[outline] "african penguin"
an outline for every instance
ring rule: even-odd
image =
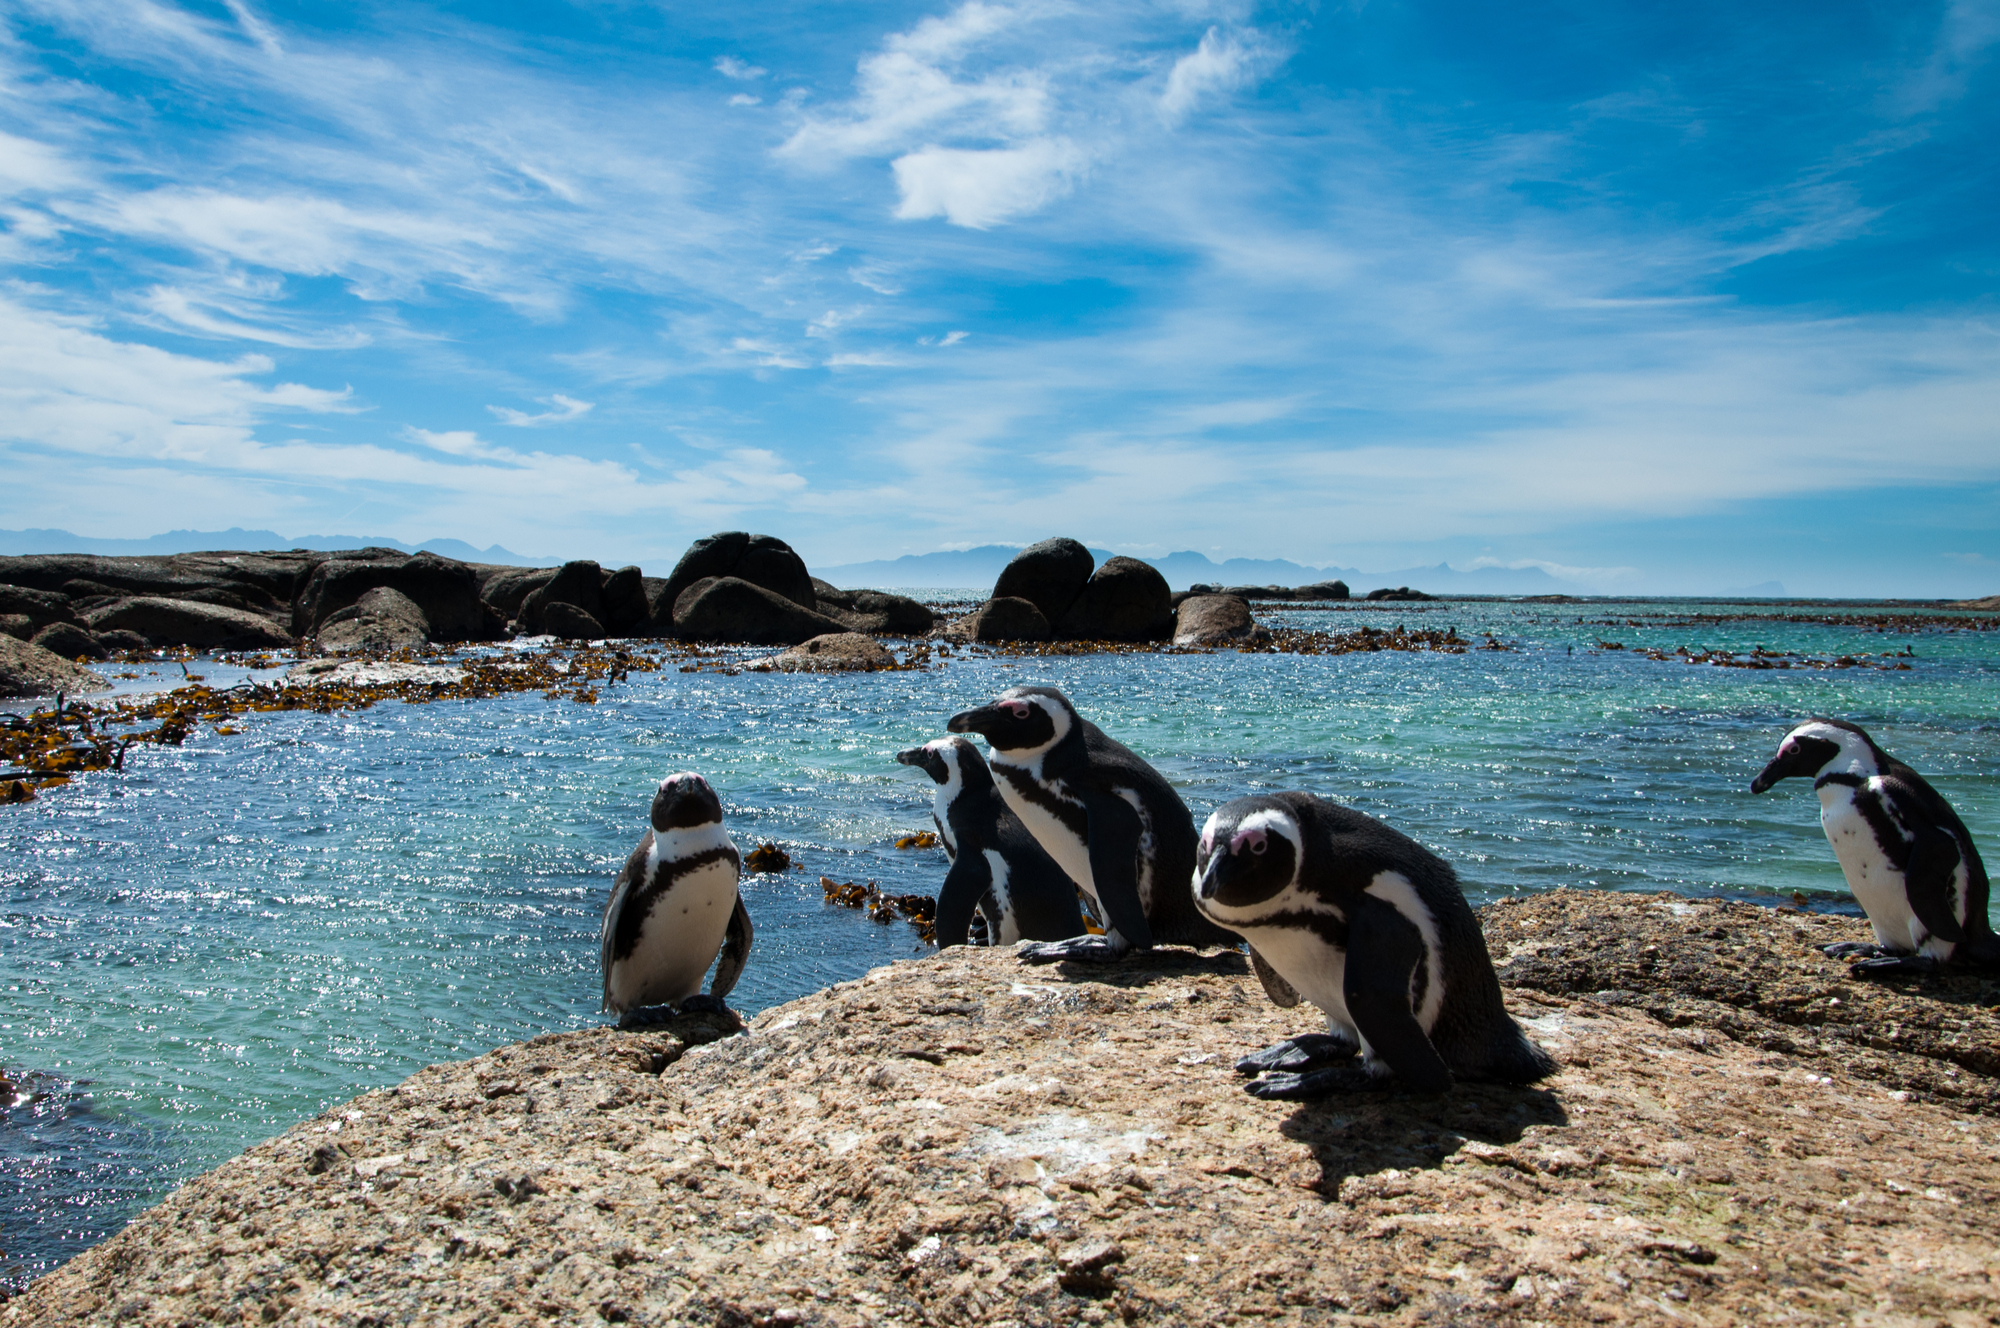
[[[953,735],[897,754],[896,761],[922,769],[935,781],[932,816],[952,864],[937,899],[936,934],[939,947],[967,943],[975,909],[985,917],[987,944],[1011,945],[1023,940],[1044,941],[1073,937],[1085,932],[1075,885],[1005,806],[984,760],[969,739]]]
[[[1849,971],[1860,974],[1935,972],[1939,965],[2000,965],[2000,945],[1988,918],[1989,880],[1971,836],[1947,802],[1916,771],[1885,753],[1861,728],[1839,720],[1814,718],[1792,730],[1750,787],[1760,794],[1788,777],[1811,776],[1821,803],[1821,823],[1852,892],[1870,919],[1878,944],[1844,943],[1824,948],[1829,956],[1864,956]]]
[[[625,1016],[624,1022],[646,1021],[642,1006],[676,1006],[682,1011],[718,1011],[742,972],[754,935],[738,887],[742,859],[722,826],[722,808],[716,793],[700,775],[686,772],[669,776],[659,784],[650,809],[650,827],[614,882],[602,925],[603,1009]],[[700,995],[702,979],[720,953],[709,995]]]
[[[1131,751],[1082,718],[1061,691],[1046,687],[1015,687],[990,704],[952,716],[947,727],[951,733],[979,732],[991,744],[990,766],[1004,801],[1053,859],[1085,891],[1106,923],[1106,933],[1022,948],[1022,958],[1037,964],[1069,959],[1105,962],[1160,942],[1195,946],[1234,945],[1237,939],[1204,919],[1180,885],[1193,871],[1196,836],[1191,814],[1166,780]]]
[[[1343,1090],[1387,1087],[1389,1077],[1415,1092],[1444,1092],[1455,1078],[1527,1084],[1552,1072],[1555,1064],[1508,1016],[1479,925],[1448,863],[1374,818],[1306,793],[1285,792],[1232,800],[1210,816],[1202,832],[1192,894],[1203,914],[1247,939],[1253,966],[1273,1002],[1288,1008],[1303,998],[1325,1012],[1329,1033],[1288,1039],[1238,1061],[1239,1073],[1269,1072],[1246,1087],[1262,1098],[1303,1099]]]

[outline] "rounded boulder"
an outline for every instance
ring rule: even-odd
[[[1055,625],[1056,638],[1070,640],[1147,641],[1166,639],[1173,634],[1175,622],[1171,605],[1172,593],[1159,569],[1136,559],[1121,556],[1111,558],[1094,573],[1073,605]]]
[[[1028,546],[1015,555],[1001,572],[992,592],[992,599],[1014,598],[1029,601],[1049,624],[1058,623],[1084,591],[1092,576],[1095,558],[1080,541],[1059,536]]]

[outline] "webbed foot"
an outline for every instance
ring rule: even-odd
[[[1821,953],[1829,957],[1842,958],[1859,956],[1866,957],[1878,957],[1889,953],[1878,944],[1869,942],[1842,942],[1821,947]]]
[[[1874,978],[1909,975],[1932,975],[1938,972],[1940,965],[1936,958],[1927,954],[1904,955],[1882,954],[1878,957],[1865,958],[1850,964],[1848,971],[1851,975]]]
[[[727,1006],[722,998],[706,993],[698,993],[684,999],[679,1006],[681,1014],[710,1013],[727,1013]]]
[[[1333,1034],[1308,1034],[1284,1040],[1240,1058],[1235,1064],[1236,1073],[1243,1075],[1255,1075],[1269,1071],[1302,1072],[1333,1063],[1352,1059],[1360,1050],[1358,1043],[1350,1038]]]
[[[670,1021],[677,1013],[670,1003],[651,1006],[635,1007],[626,1011],[620,1016],[617,1027],[622,1030],[653,1027]]]
[[[1397,1082],[1390,1076],[1379,1076],[1355,1065],[1340,1065],[1302,1072],[1278,1071],[1267,1074],[1244,1085],[1246,1091],[1261,1100],[1284,1101],[1309,1101],[1340,1093],[1390,1090]]]
[[[1096,936],[1083,936],[1055,942],[1025,943],[1018,948],[1019,957],[1025,963],[1041,965],[1063,961],[1076,961],[1088,963],[1108,963],[1117,961],[1130,952],[1130,948],[1118,945]]]

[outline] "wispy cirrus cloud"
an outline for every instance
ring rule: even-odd
[[[503,424],[513,427],[537,427],[571,422],[582,418],[593,409],[594,403],[579,400],[560,394],[537,400],[551,409],[538,413],[530,413],[508,408],[489,405],[485,408]]]

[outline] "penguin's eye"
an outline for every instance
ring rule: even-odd
[[[1267,850],[1267,841],[1262,838],[1258,838],[1251,841],[1249,846],[1252,853],[1258,855],[1264,854]]]
[[[1031,707],[1027,703],[1017,701],[1010,703],[1009,709],[1016,719],[1026,719],[1029,715]]]

